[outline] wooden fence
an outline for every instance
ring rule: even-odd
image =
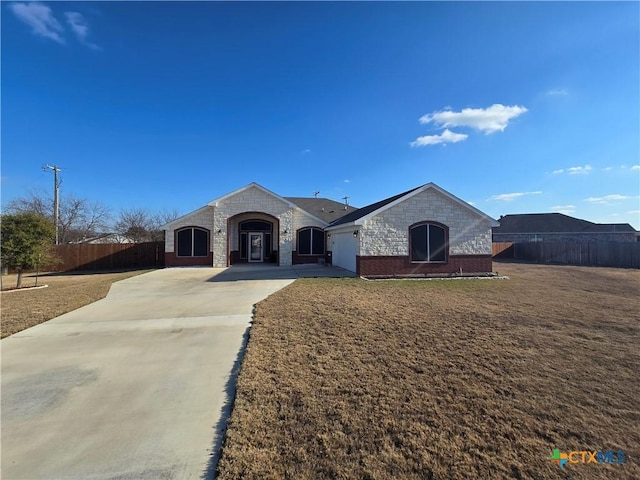
[[[513,258],[513,248],[514,242],[492,242],[492,257],[497,258]]]
[[[600,266],[634,268],[640,268],[640,242],[590,241],[592,242],[530,242],[514,243],[512,249],[498,247],[494,247],[495,257],[500,258],[512,258],[516,260],[533,261],[543,263],[564,264],[590,266]]]
[[[54,252],[60,262],[40,267],[41,271],[109,270],[148,267],[164,267],[164,242],[146,242],[133,244],[80,244],[58,245],[54,247]]]

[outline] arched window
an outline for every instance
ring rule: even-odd
[[[309,227],[298,230],[297,237],[297,255],[323,255],[325,252],[325,233],[322,229],[314,227]]]
[[[448,228],[440,224],[429,222],[421,222],[410,227],[410,256],[412,262],[439,262],[443,263],[447,261],[448,247]]]
[[[178,230],[176,233],[177,248],[176,249],[178,257],[206,257],[209,253],[209,232],[205,229],[194,227],[189,227]]]

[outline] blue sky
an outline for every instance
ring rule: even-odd
[[[188,212],[215,198],[254,181],[283,196],[323,196],[361,206],[432,181],[495,218],[505,214],[561,211],[590,221],[628,223],[640,228],[640,6],[639,2],[510,3],[415,2],[397,3],[260,2],[256,3],[174,2],[2,2],[2,203],[31,191],[52,190],[52,174],[41,170],[43,163],[60,165],[64,192],[104,202],[116,212],[131,207]]]

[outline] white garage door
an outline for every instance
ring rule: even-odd
[[[332,259],[333,264],[340,267],[355,273],[356,271],[356,246],[357,238],[354,238],[352,232],[347,232],[343,233],[334,233],[331,237]]]

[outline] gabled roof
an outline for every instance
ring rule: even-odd
[[[357,209],[356,207],[350,206],[344,206],[346,204],[325,198],[291,197],[283,197],[287,200],[295,204],[304,211],[314,216],[328,224]]]
[[[298,208],[321,222],[327,224],[356,209],[355,207],[348,206],[346,210],[344,204],[339,202],[324,198],[288,197],[282,197],[254,182],[251,183],[232,192],[228,193],[209,202],[204,206],[198,209],[169,222],[159,228],[164,230],[169,229],[171,225],[176,223],[187,217],[204,211],[208,208],[217,206],[220,202],[254,187],[271,196],[281,201],[291,208]]]
[[[204,206],[199,208],[186,214],[174,219],[159,227],[159,230],[165,230],[169,229],[171,225],[176,223],[187,217],[200,213],[210,208],[207,204]]]
[[[493,233],[592,233],[596,232],[605,233],[612,233],[637,232],[630,224],[599,224],[569,216],[561,213],[538,213],[534,214],[513,214],[502,216],[499,220],[500,226],[493,229]]]
[[[255,182],[249,184],[234,191],[224,195],[220,197],[209,202],[208,203],[209,206],[218,206],[219,202],[220,202],[229,198],[252,188],[256,188],[269,195],[281,201],[286,204],[291,208],[295,208],[297,206],[291,202],[260,185]]]
[[[493,227],[499,225],[495,220],[471,205],[431,182],[380,201],[361,208],[331,223],[328,228],[349,224],[361,224],[367,219],[379,214],[385,210],[407,199],[428,189],[432,189],[440,193],[462,207],[483,218],[489,221]]]

